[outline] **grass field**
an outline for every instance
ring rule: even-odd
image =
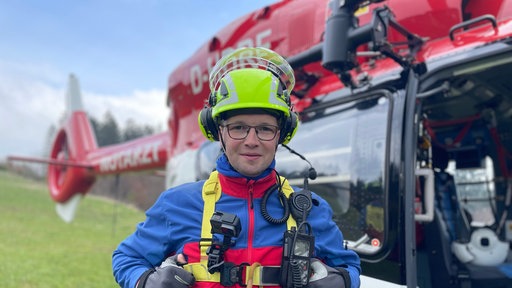
[[[112,252],[123,239],[133,232],[137,223],[144,219],[144,213],[127,206],[98,198],[86,196],[80,204],[73,223],[65,223],[56,215],[54,203],[50,199],[46,183],[28,180],[4,171],[0,170],[0,281],[2,288],[47,287],[82,287],[118,287],[112,276],[111,261]]]

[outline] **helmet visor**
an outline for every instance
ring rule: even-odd
[[[286,60],[278,54],[268,49],[261,47],[248,47],[244,48],[238,49],[219,60],[213,68],[210,74],[209,84],[211,91],[216,91],[219,87],[221,79],[228,73],[234,70],[249,68],[255,68],[272,72],[284,85],[290,96],[295,84],[295,80],[293,70]]]

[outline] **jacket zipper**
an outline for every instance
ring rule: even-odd
[[[249,222],[248,237],[247,258],[249,263],[252,263],[252,247],[255,227],[254,226],[254,215],[253,202],[253,198],[254,180],[250,180],[248,183],[249,200],[248,211],[248,218]]]

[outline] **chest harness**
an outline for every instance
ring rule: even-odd
[[[222,272],[216,272],[212,274],[208,271],[208,260],[207,251],[212,243],[212,238],[210,218],[215,211],[215,204],[221,196],[221,189],[218,177],[218,172],[214,171],[203,185],[202,196],[204,203],[201,235],[201,239],[199,243],[200,249],[200,263],[189,263],[183,266],[184,269],[192,273],[197,281],[210,282],[217,282],[224,286],[232,286],[236,284],[251,287],[252,285],[263,286],[279,286],[280,266],[263,266],[256,262],[252,264],[244,263],[237,265],[228,262],[224,263],[224,268]],[[287,181],[284,177],[279,176],[282,184],[282,191],[288,199],[294,191]],[[287,225],[287,230],[291,230],[292,228],[297,226],[294,217],[289,217],[286,221]]]

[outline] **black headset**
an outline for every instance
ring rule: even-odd
[[[212,110],[217,103],[217,93],[219,93],[223,98],[227,96],[229,92],[224,81],[221,81],[219,92],[210,92],[208,99],[208,104],[200,111],[198,119],[200,128],[204,136],[211,141],[219,141],[218,121],[212,117]],[[298,127],[298,114],[291,109],[291,104],[290,97],[287,90],[283,88],[283,84],[279,81],[278,93],[284,100],[289,108],[289,116],[285,117],[282,124],[281,122],[281,132],[278,144],[288,143],[294,135]]]

